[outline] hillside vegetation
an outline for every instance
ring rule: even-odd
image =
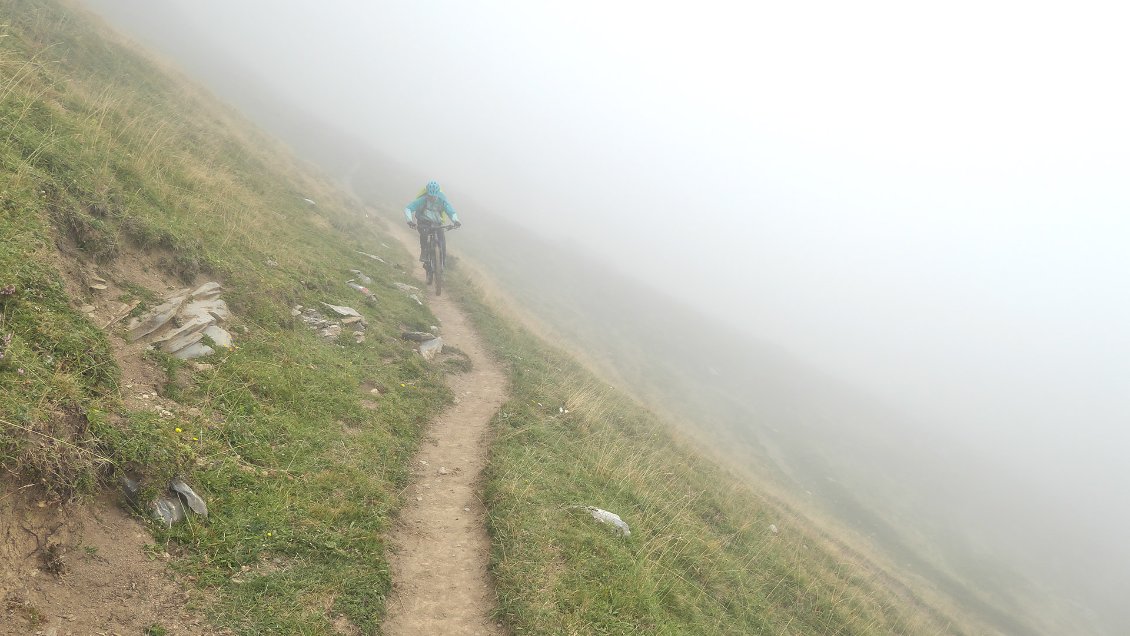
[[[915,594],[818,530],[783,504],[752,491],[743,480],[711,464],[675,438],[654,414],[615,390],[573,360],[509,322],[502,321],[470,282],[453,285],[475,322],[511,372],[513,396],[494,419],[496,437],[485,487],[494,547],[493,561],[502,613],[519,634],[911,634],[964,633],[950,619],[923,603]],[[616,512],[632,527],[626,538],[593,521],[582,507],[590,505]]]
[[[361,207],[189,82],[147,60],[68,5],[45,0],[0,0],[0,360],[0,490],[31,483],[61,502],[117,488],[122,476],[140,477],[150,496],[178,475],[207,497],[211,515],[166,529],[150,520],[154,554],[168,553],[182,581],[204,592],[198,598],[211,623],[241,634],[378,634],[389,583],[384,540],[426,423],[452,400],[438,366],[428,366],[398,335],[403,328],[426,329],[434,316],[396,288],[412,258],[385,245]],[[949,618],[775,501],[759,495],[673,438],[661,421],[564,355],[498,316],[469,282],[456,276],[450,285],[510,372],[513,396],[494,419],[495,436],[485,488],[501,619],[517,634],[874,634],[963,633]],[[172,290],[214,280],[223,284],[236,344],[195,364],[127,342],[121,310],[139,316]],[[292,306],[353,306],[368,322],[364,340],[322,338],[292,315]],[[633,527],[625,538],[592,521],[587,504],[617,512]],[[353,268],[373,276],[371,301],[344,284]],[[35,633],[34,611],[19,628]]]
[[[70,8],[53,2],[6,0],[0,4],[0,253],[0,334],[0,459],[10,484],[36,482],[63,500],[115,486],[125,473],[141,476],[151,491],[180,474],[207,496],[210,519],[154,531],[156,543],[174,556],[177,569],[218,593],[213,619],[242,633],[333,633],[332,617],[342,616],[369,633],[377,628],[388,583],[382,540],[423,426],[450,399],[441,377],[396,337],[402,328],[432,325],[430,313],[388,284],[401,270],[360,256],[354,250],[386,253],[358,208],[197,88],[150,63]],[[166,291],[208,280],[220,281],[232,311],[236,348],[209,357],[203,367],[129,345],[122,339],[122,321],[103,332],[104,311],[141,301],[134,314],[153,306]],[[327,342],[291,317],[291,306],[353,305],[369,323],[366,340]],[[344,284],[356,267],[374,275],[372,303]],[[98,323],[77,311],[87,304],[97,307]],[[91,290],[95,275],[106,281],[107,290]]]

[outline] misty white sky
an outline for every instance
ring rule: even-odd
[[[371,141],[376,148],[442,182],[456,207],[471,200],[545,233],[583,242],[634,276],[671,292],[937,423],[1066,494],[1085,488],[1122,499],[1130,480],[1121,451],[1130,442],[1130,309],[1130,21],[1124,3],[1062,2],[638,2],[438,2],[169,0],[193,25],[295,102]],[[128,5],[121,0],[93,0],[91,6]]]

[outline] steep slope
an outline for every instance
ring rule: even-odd
[[[391,587],[386,547],[395,510],[414,499],[412,458],[425,441],[426,427],[454,399],[441,371],[459,372],[460,364],[427,365],[398,334],[436,324],[436,315],[396,287],[416,264],[343,194],[198,89],[152,64],[71,8],[50,1],[4,0],[0,7],[0,116],[0,210],[0,338],[6,338],[0,368],[0,462],[11,476],[0,496],[25,508],[39,501],[77,519],[71,500],[114,491],[123,476],[143,480],[142,506],[178,476],[207,499],[210,514],[165,529],[142,514],[155,556],[168,562],[174,584],[152,588],[157,595],[195,592],[181,613],[237,633],[379,633]],[[966,633],[967,628],[779,502],[760,494],[674,438],[664,422],[561,353],[500,317],[456,270],[451,286],[507,375],[514,392],[494,418],[484,497],[500,619],[517,634]],[[125,326],[177,290],[221,282],[235,346],[187,363],[129,338]],[[67,587],[66,570],[92,555],[77,534],[65,537],[66,550],[36,545],[42,588]],[[323,302],[358,312],[333,326],[366,325],[362,338],[309,327],[312,307],[332,315]],[[123,632],[180,630],[181,620],[161,612],[177,599],[165,598],[151,604],[152,623],[121,622]],[[595,522],[585,505],[621,513],[633,530],[624,537]],[[18,633],[39,629],[51,608],[19,604]],[[362,275],[368,274],[371,297],[345,283]],[[24,565],[13,557],[0,562],[6,574]],[[54,532],[44,517],[38,536]],[[20,533],[5,516],[6,534]]]
[[[389,584],[383,538],[411,472],[408,465],[426,423],[452,399],[439,368],[425,364],[398,333],[435,324],[432,314],[390,284],[404,277],[400,250],[385,247],[362,210],[234,113],[168,70],[161,70],[71,7],[54,2],[3,0],[0,7],[0,337],[0,462],[5,472],[0,500],[40,502],[71,522],[83,517],[78,503],[129,476],[143,481],[142,506],[179,475],[206,498],[208,520],[193,517],[167,530],[148,521],[153,555],[168,554],[179,586],[207,590],[191,613],[245,633],[333,633],[377,630]],[[4,577],[3,595],[20,610],[4,626],[26,634],[59,618],[51,595],[36,606],[34,589],[73,591],[85,562],[111,556],[88,542],[94,527],[57,533],[59,519],[15,509],[0,520],[0,535],[22,538],[0,563],[5,574],[23,572],[29,558],[38,566],[36,578]],[[210,281],[221,282],[235,346],[188,363],[125,337],[129,319],[159,305],[170,292]],[[333,315],[322,303],[354,307],[368,326],[362,336],[324,337],[291,312],[297,304]],[[137,623],[143,613],[99,626],[160,633],[184,622],[178,613],[158,612],[170,599],[140,599],[155,608],[154,625]],[[372,276],[370,299],[345,284],[356,268]],[[16,525],[20,519],[41,520],[26,528],[38,542]],[[142,529],[117,526],[131,537]],[[359,254],[382,254],[384,263]],[[150,564],[159,579],[165,566]]]

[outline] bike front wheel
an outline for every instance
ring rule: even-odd
[[[443,282],[443,257],[440,242],[437,240],[433,240],[432,248],[432,262],[433,280],[436,296],[441,295]]]

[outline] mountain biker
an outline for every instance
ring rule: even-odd
[[[445,219],[449,219],[455,228],[462,227],[456,212],[446,198],[438,182],[433,180],[428,182],[419,196],[404,208],[404,212],[408,225],[419,231],[421,251],[420,260],[424,262],[424,252],[426,245],[426,236],[429,226],[441,226],[445,224]],[[446,255],[445,232],[437,232],[442,258]]]

